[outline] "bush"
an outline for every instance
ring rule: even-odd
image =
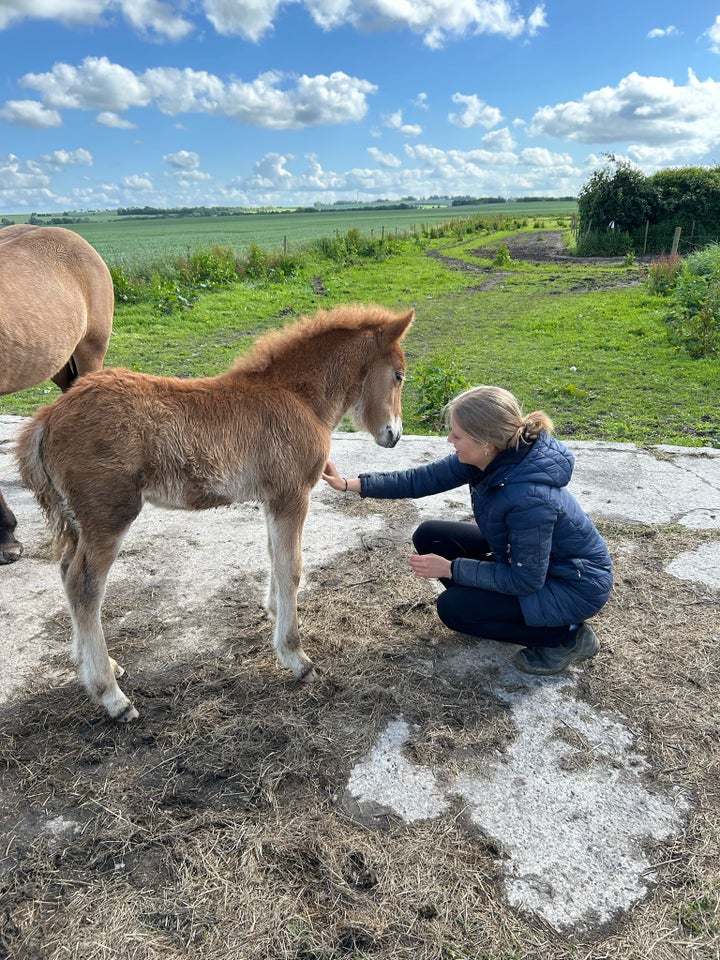
[[[497,250],[492,262],[494,266],[500,267],[505,266],[511,263],[511,257],[508,246],[503,244]]]
[[[660,296],[668,296],[674,291],[683,263],[682,259],[678,254],[662,255],[648,266],[646,283],[650,292]]]
[[[633,250],[633,242],[628,232],[620,229],[604,230],[587,232],[579,236],[576,247],[576,255],[581,256],[625,256]]]
[[[449,401],[469,387],[469,383],[461,373],[457,359],[434,354],[418,366],[411,379],[416,388],[418,403],[418,418],[434,431],[441,432],[445,427],[445,409]]]
[[[720,244],[713,244],[686,258],[680,269],[672,296],[672,311],[669,318],[672,337],[685,348],[695,358],[720,356]]]

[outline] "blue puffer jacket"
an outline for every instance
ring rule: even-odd
[[[361,496],[377,498],[419,498],[469,484],[475,518],[494,555],[495,563],[463,558],[453,561],[452,574],[454,585],[482,588],[518,597],[526,623],[531,626],[559,626],[580,623],[600,610],[605,603],[612,587],[612,567],[607,545],[568,488],[575,459],[565,445],[543,432],[532,445],[499,454],[484,471],[460,462],[456,454],[430,464],[405,471],[361,475]]]

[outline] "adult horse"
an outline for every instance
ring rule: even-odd
[[[251,500],[263,504],[268,532],[270,575],[265,607],[275,622],[273,643],[278,661],[301,680],[313,680],[314,666],[302,649],[297,623],[297,592],[301,574],[302,533],[312,487],[317,483],[330,452],[331,434],[347,410],[383,447],[393,447],[402,435],[401,394],[406,367],[401,342],[413,318],[413,311],[397,314],[375,305],[348,305],[303,318],[283,330],[266,334],[229,370],[217,376],[194,379],[167,378],[111,368],[86,376],[69,392],[40,410],[21,430],[16,448],[21,477],[43,508],[62,556],[60,568],[73,622],[73,653],[80,679],[90,696],[116,720],[131,721],[139,714],[115,681],[124,671],[108,654],[100,617],[107,576],[124,536],[145,502],[165,507],[197,510]]]
[[[106,265],[95,249],[76,233],[63,228],[16,224],[0,229],[0,396],[52,379],[65,392],[78,376],[102,368],[112,328],[114,301],[113,281]],[[19,559],[23,546],[15,539],[16,519],[0,491],[0,565]]]

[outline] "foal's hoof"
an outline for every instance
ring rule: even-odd
[[[127,707],[119,714],[113,717],[116,722],[123,723],[128,723],[134,721],[139,717],[139,713],[132,703],[128,702]]]
[[[309,663],[299,675],[297,679],[303,683],[314,683],[318,678],[318,674],[313,664]]]
[[[0,565],[3,565],[13,563],[20,559],[23,552],[23,546],[16,540],[0,544]]]

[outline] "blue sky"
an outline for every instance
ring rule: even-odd
[[[293,0],[0,0],[0,213],[51,212],[137,205],[308,205],[346,200],[469,194],[475,196],[574,195],[609,152],[630,160],[647,174],[666,166],[720,165],[720,7],[719,3],[547,0]]]

